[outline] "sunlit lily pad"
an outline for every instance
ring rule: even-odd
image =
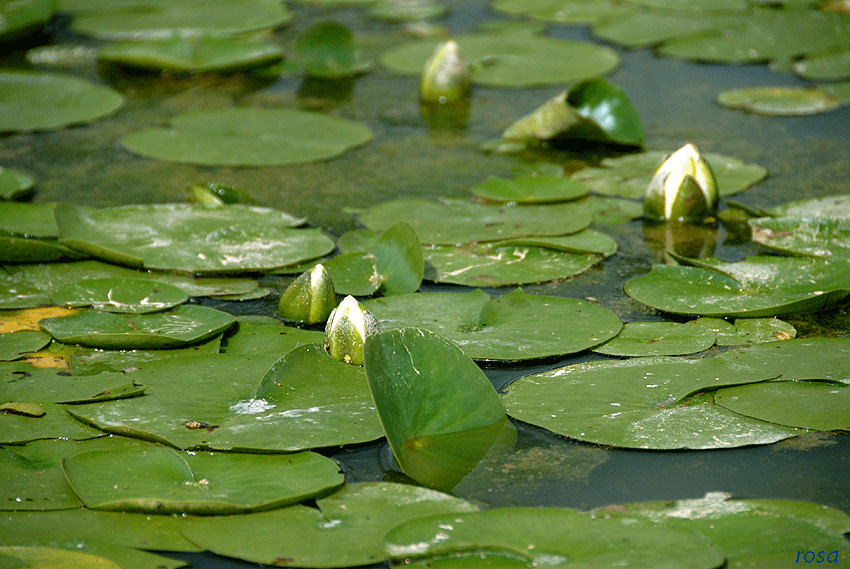
[[[847,381],[850,376],[850,338],[806,338],[762,343],[748,348],[726,352],[717,357],[732,362],[752,366],[781,366],[781,380],[796,381],[810,380]]]
[[[850,219],[786,218],[760,218],[749,221],[753,241],[773,250],[788,254],[837,259],[850,259]]]
[[[454,200],[431,201],[415,198],[386,202],[372,207],[361,214],[360,219],[364,225],[376,233],[381,232],[398,221],[405,221],[410,224],[423,244],[439,244],[450,245],[497,240],[523,236],[564,235],[578,232],[590,225],[591,215],[585,204],[568,202],[563,204],[512,206],[474,203],[470,201]]]
[[[708,13],[683,11],[679,12],[639,10],[633,10],[601,19],[594,24],[592,30],[595,36],[605,41],[632,48],[647,48],[675,38],[710,32],[715,29],[730,26],[741,25],[741,15],[732,15],[728,14],[716,15]]]
[[[380,482],[347,485],[337,493],[316,501],[318,509],[301,505],[246,516],[196,517],[182,520],[181,531],[189,540],[214,553],[270,566],[285,558],[292,566],[309,567],[348,567],[382,562],[385,558],[381,542],[385,533],[403,521],[432,514],[469,512],[478,510],[471,503],[434,490],[416,486]]]
[[[491,559],[495,567],[517,567],[515,563],[501,564],[503,556],[524,561],[521,567],[594,567],[622,565],[639,569],[647,569],[668,566],[710,569],[722,565],[725,557],[723,552],[699,533],[685,529],[659,528],[651,521],[592,515],[565,508],[497,508],[481,512],[449,515],[434,515],[409,521],[391,530],[385,538],[384,548],[390,558],[401,563],[408,559],[433,559],[437,563],[444,557],[455,557],[458,566],[486,567],[485,560]],[[481,558],[480,565],[464,565],[463,560]]]
[[[472,194],[483,199],[496,202],[537,203],[559,202],[572,200],[586,195],[588,190],[583,184],[563,177],[536,175],[528,175],[509,178],[490,177],[486,181],[471,188]]]
[[[264,323],[239,320],[236,332],[226,338],[222,347],[222,353],[233,355],[259,355],[278,354],[282,355],[301,345],[322,343],[324,339],[324,331],[309,330],[286,326],[275,320],[271,323]]]
[[[320,22],[309,27],[300,34],[296,43],[296,62],[303,68],[306,75],[311,77],[328,78],[348,77],[368,71],[371,67],[371,62],[364,60],[355,46],[353,33],[345,26],[336,22]]]
[[[101,436],[103,432],[79,422],[68,413],[65,406],[51,403],[40,403],[39,407],[44,411],[44,415],[31,414],[27,415],[6,410],[0,412],[0,444],[19,444],[42,439],[64,439],[81,440]]]
[[[268,270],[322,256],[334,248],[333,241],[317,229],[301,229],[293,227],[304,221],[277,210],[238,204],[217,208],[211,208],[190,204],[155,204],[87,210],[64,204],[56,208],[56,217],[60,232],[60,243],[108,261],[140,268],[196,273],[220,273]]]
[[[118,373],[109,373],[87,376],[75,376],[64,369],[38,368],[22,363],[0,363],[0,401],[30,402],[34,403],[47,402],[77,404],[97,402],[139,396],[146,390],[145,386],[133,382],[125,375]]]
[[[636,199],[643,197],[653,173],[670,153],[662,151],[648,151],[643,153],[627,155],[617,158],[604,158],[599,168],[585,168],[573,174],[572,179],[582,182],[594,193]],[[722,197],[738,193],[765,178],[768,173],[766,169],[754,163],[745,163],[733,157],[710,153],[701,155],[710,165],[717,181],[718,191]]]
[[[145,450],[95,450],[85,451],[62,460],[62,467],[73,489],[90,509],[155,513],[230,514],[276,508],[311,498],[342,484],[343,477],[337,464],[330,459],[308,452],[285,455],[210,453],[185,453],[166,448],[153,448]]]
[[[526,87],[569,83],[610,72],[619,64],[619,55],[610,48],[583,42],[572,41],[521,33],[513,34],[482,34],[463,35],[454,38],[472,67],[472,79],[475,84],[496,87]],[[422,40],[400,45],[385,52],[381,57],[381,63],[392,70],[400,73],[418,76],[439,42],[428,40]]]
[[[171,120],[172,128],[152,127],[124,136],[121,144],[131,152],[146,157],[169,161],[202,165],[259,166],[283,165],[324,160],[340,155],[349,150],[363,145],[373,139],[372,131],[366,127],[344,119],[317,113],[286,109],[242,108],[231,108],[212,111],[199,111],[178,116]]]
[[[0,559],[11,565],[5,565],[12,568],[20,567],[44,569],[56,567],[84,567],[94,569],[174,569],[184,566],[183,562],[140,550],[116,545],[100,539],[82,539],[72,541],[56,539],[48,543],[36,540],[34,545],[13,545],[0,547]],[[25,565],[17,565],[18,560],[25,560]]]
[[[83,79],[56,74],[6,70],[0,73],[0,131],[12,131],[25,132],[51,130],[73,125],[91,122],[112,114],[123,105],[124,99],[122,95],[106,87],[95,85]]]
[[[604,18],[610,18],[615,15],[625,14],[637,11],[637,7],[630,3],[617,0],[598,0],[591,2],[584,0],[495,0],[491,6],[493,10],[515,16],[526,15],[532,18],[549,22],[563,24],[591,24]]]
[[[806,79],[815,80],[833,80],[846,79],[850,78],[850,49],[845,48],[827,52],[809,55],[794,63],[793,68],[794,72]]]
[[[776,86],[778,87],[751,87],[728,90],[718,94],[717,102],[723,106],[767,115],[790,116],[818,114],[838,109],[842,104],[840,99],[820,89],[812,87],[807,88]]]
[[[781,374],[778,366],[751,367],[734,364],[715,358],[688,360],[662,357],[582,363],[524,377],[510,384],[502,398],[510,416],[577,440],[627,448],[660,449],[697,449],[724,448],[771,443],[797,435],[801,431],[743,417],[711,403],[709,398],[694,395],[728,386],[769,380]]]
[[[4,563],[4,567],[17,568],[76,567],[90,567],[94,569],[121,569],[120,565],[112,560],[89,553],[62,548],[43,546],[19,546],[0,546],[0,558]]]
[[[739,318],[735,320],[733,330],[717,332],[717,346],[735,346],[791,339],[796,336],[796,330],[792,325],[777,318]]]
[[[138,349],[126,350],[107,350],[74,345],[51,344],[51,353],[65,355],[69,371],[74,375],[95,375],[104,372],[113,372],[130,373],[138,369],[145,363],[171,358],[181,358],[206,354],[208,355],[221,353],[222,335],[218,335],[199,344],[193,344],[184,348],[159,349],[143,350]]]
[[[454,342],[471,358],[489,360],[523,360],[578,352],[600,344],[616,335],[622,327],[619,317],[604,307],[584,301],[558,297],[530,295],[518,289],[495,300],[481,290],[464,293],[422,293],[395,296],[367,301],[362,305],[378,318],[384,330],[411,326],[426,329]]]
[[[0,334],[0,361],[9,361],[22,358],[28,352],[34,352],[44,347],[50,342],[51,338],[49,335],[39,331],[18,331],[16,332],[4,333]]]
[[[716,403],[737,413],[760,420],[792,427],[824,431],[843,430],[850,431],[850,385],[821,382],[776,381],[762,384],[742,386],[719,390],[715,397]]]
[[[673,322],[627,322],[618,336],[592,350],[598,353],[616,356],[649,356],[684,355],[696,353],[707,349],[714,345],[717,334],[711,330],[691,323],[681,324]]]
[[[735,316],[766,317],[820,309],[840,301],[850,295],[850,265],[838,258],[834,262],[819,259],[757,256],[734,263],[727,263],[716,260],[692,261],[698,266],[676,266],[654,265],[650,273],[630,280],[624,286],[625,292],[637,301],[663,311],[682,314],[729,317]]]
[[[18,199],[24,197],[30,193],[35,184],[35,180],[30,176],[20,171],[10,168],[0,167],[0,199],[11,200]]]
[[[230,35],[278,27],[291,21],[295,16],[280,3],[272,0],[237,0],[232,2],[211,4],[203,0],[184,1],[175,3],[168,0],[142,0],[123,3],[117,6],[113,4],[84,7],[70,6],[75,13],[71,29],[78,33],[108,40],[133,40],[152,39],[173,36],[197,36],[203,34]]]
[[[203,35],[198,37],[185,37],[181,36],[143,41],[131,41],[111,43],[98,50],[98,57],[101,61],[148,69],[159,69],[182,72],[203,72],[229,70],[266,65],[279,60],[284,56],[279,46],[250,37],[212,37]]]
[[[453,343],[430,332],[415,328],[404,328],[400,330],[386,330],[367,338],[364,356],[365,370],[378,415],[392,451],[403,472],[418,482],[447,492],[467,475],[493,444],[507,418],[498,395],[482,370]]]
[[[430,0],[406,0],[402,2],[395,0],[382,0],[375,3],[370,10],[371,15],[376,18],[393,22],[415,22],[433,18],[438,18],[444,16],[448,11],[446,6]]]
[[[106,312],[139,314],[166,310],[186,302],[188,295],[184,290],[178,287],[150,280],[106,279],[88,279],[64,287],[55,292],[51,298],[54,304],[71,308],[90,306],[97,310]]]
[[[88,310],[75,315],[41,320],[40,325],[58,341],[63,342],[107,349],[142,349],[180,347],[205,340],[228,329],[235,321],[232,315],[212,308],[194,305],[182,305],[167,311],[133,315],[117,314]]]
[[[836,219],[850,220],[850,195],[841,195],[829,196],[822,198],[798,200],[782,204],[768,210],[771,215],[782,217],[790,217]]]

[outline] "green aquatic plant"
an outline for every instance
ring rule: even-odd
[[[302,68],[306,76],[327,79],[354,76],[368,71],[371,67],[371,62],[365,60],[355,46],[353,34],[348,27],[336,22],[321,22],[312,25],[301,33],[297,40],[295,48],[295,62]]]
[[[331,313],[327,321],[325,337],[325,347],[329,355],[336,360],[356,366],[362,366],[364,362],[364,348],[368,337],[379,332],[379,323],[371,313],[367,310],[352,296],[346,296],[343,300]]]
[[[424,103],[436,103],[441,104],[452,103],[469,97],[471,90],[471,81],[469,64],[464,57],[458,44],[453,40],[449,40],[438,45],[424,66],[420,78],[419,90],[420,94],[420,101]]]
[[[327,321],[337,303],[337,295],[330,275],[322,264],[317,264],[310,271],[303,273],[292,282],[285,290],[281,296],[278,306],[278,316],[289,321],[306,324],[315,324]]]
[[[658,168],[648,183],[643,200],[644,216],[653,221],[676,221],[701,222],[715,215],[719,202],[719,196],[716,179],[710,165],[699,153],[696,147],[689,143],[670,155]]]

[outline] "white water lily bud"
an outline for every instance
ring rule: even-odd
[[[347,296],[331,314],[326,325],[325,347],[330,355],[334,358],[345,363],[356,365],[363,365],[364,357],[364,346],[367,337],[379,331],[379,323],[373,314],[367,310],[363,309],[359,302],[352,296]]]
[[[469,97],[471,87],[470,68],[462,54],[458,45],[454,40],[449,40],[438,45],[424,67],[420,80],[420,98],[423,103],[447,103],[460,100]]]
[[[716,214],[719,198],[716,179],[709,165],[700,155],[696,147],[689,143],[670,155],[656,171],[648,185],[643,202],[644,217],[658,221],[675,220],[694,222],[701,221]]]
[[[278,308],[278,316],[283,319],[301,324],[315,324],[326,321],[336,305],[336,293],[329,274],[322,264],[318,264],[312,269],[302,274],[288,286],[281,297]]]

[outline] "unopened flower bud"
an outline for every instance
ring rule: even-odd
[[[696,147],[689,143],[670,155],[656,171],[647,188],[643,203],[644,217],[658,221],[675,220],[693,222],[701,221],[716,214],[719,198],[717,183],[709,164],[701,157]]]
[[[379,323],[372,313],[364,309],[354,297],[348,295],[331,314],[326,325],[326,331],[325,346],[328,352],[333,358],[346,363],[361,366],[364,360],[364,346],[367,337],[379,331]]]
[[[449,40],[438,45],[429,59],[424,66],[420,81],[420,98],[423,103],[447,103],[460,100],[469,96],[471,88],[470,68],[462,54],[458,45],[454,40]]]
[[[312,269],[302,274],[293,281],[286,289],[281,297],[278,308],[278,316],[289,321],[305,324],[314,324],[326,321],[336,305],[336,293],[329,274],[322,264],[318,264]]]

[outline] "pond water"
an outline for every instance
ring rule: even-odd
[[[217,77],[163,76],[91,65],[73,72],[120,90],[129,101],[117,116],[88,125],[53,132],[5,136],[0,143],[0,163],[26,171],[37,179],[36,202],[65,201],[94,206],[181,201],[187,185],[219,181],[237,186],[263,204],[302,216],[336,236],[357,226],[351,211],[400,197],[467,196],[470,187],[493,175],[505,175],[516,165],[545,159],[575,170],[606,155],[603,148],[559,150],[514,156],[484,154],[479,144],[498,137],[509,124],[565,88],[499,89],[475,87],[467,127],[432,129],[420,118],[417,78],[400,77],[380,67],[352,81],[305,82],[299,77],[267,78],[245,74]],[[518,441],[511,451],[478,465],[487,475],[471,476],[455,493],[490,506],[561,506],[587,508],[615,503],[700,497],[711,491],[726,491],[736,496],[799,499],[850,510],[850,434],[809,435],[768,446],[697,452],[625,451],[575,443],[530,426],[518,425]],[[771,172],[767,179],[735,199],[747,205],[767,208],[789,200],[847,193],[850,176],[850,107],[810,117],[767,117],[720,108],[713,99],[723,89],[760,85],[803,85],[797,77],[770,72],[764,65],[733,66],[693,64],[654,56],[650,50],[621,51],[622,65],[607,78],[624,89],[643,120],[647,149],[673,149],[692,141],[704,152],[717,152],[760,164]],[[376,132],[374,142],[325,163],[265,168],[197,167],[135,157],[117,143],[123,135],[188,111],[235,105],[321,110],[360,122]],[[524,287],[526,292],[579,298],[592,297],[627,321],[663,319],[658,313],[626,297],[621,285],[661,258],[650,231],[639,221],[604,229],[620,243],[620,252],[588,272],[569,280]],[[409,39],[399,27],[370,19],[365,9],[298,6],[293,24],[275,33],[284,45],[290,45],[299,32],[316,21],[332,19],[350,26],[367,57],[375,58],[384,48]],[[380,480],[387,474],[384,443],[328,453],[344,465],[349,481]],[[850,336],[848,304],[826,313],[788,316],[800,336]],[[454,33],[468,32],[479,22],[504,18],[490,10],[486,1],[445,1],[452,12],[439,23]],[[755,245],[739,242],[720,229],[708,233],[706,247],[724,260],[736,260],[757,252]],[[519,376],[579,361],[575,358],[543,362],[535,367],[488,368],[486,372],[498,389]],[[209,302],[216,307],[240,313],[275,314],[277,298],[235,304]],[[185,556],[199,568],[252,566],[211,556]],[[555,37],[593,41],[586,29],[552,26],[548,33]],[[91,40],[73,35],[58,25],[52,43],[93,44]],[[3,65],[24,65],[21,51],[7,55]],[[279,293],[288,281],[268,278],[266,283]],[[423,286],[423,290],[444,290],[448,287]],[[499,295],[511,289],[487,291]]]

